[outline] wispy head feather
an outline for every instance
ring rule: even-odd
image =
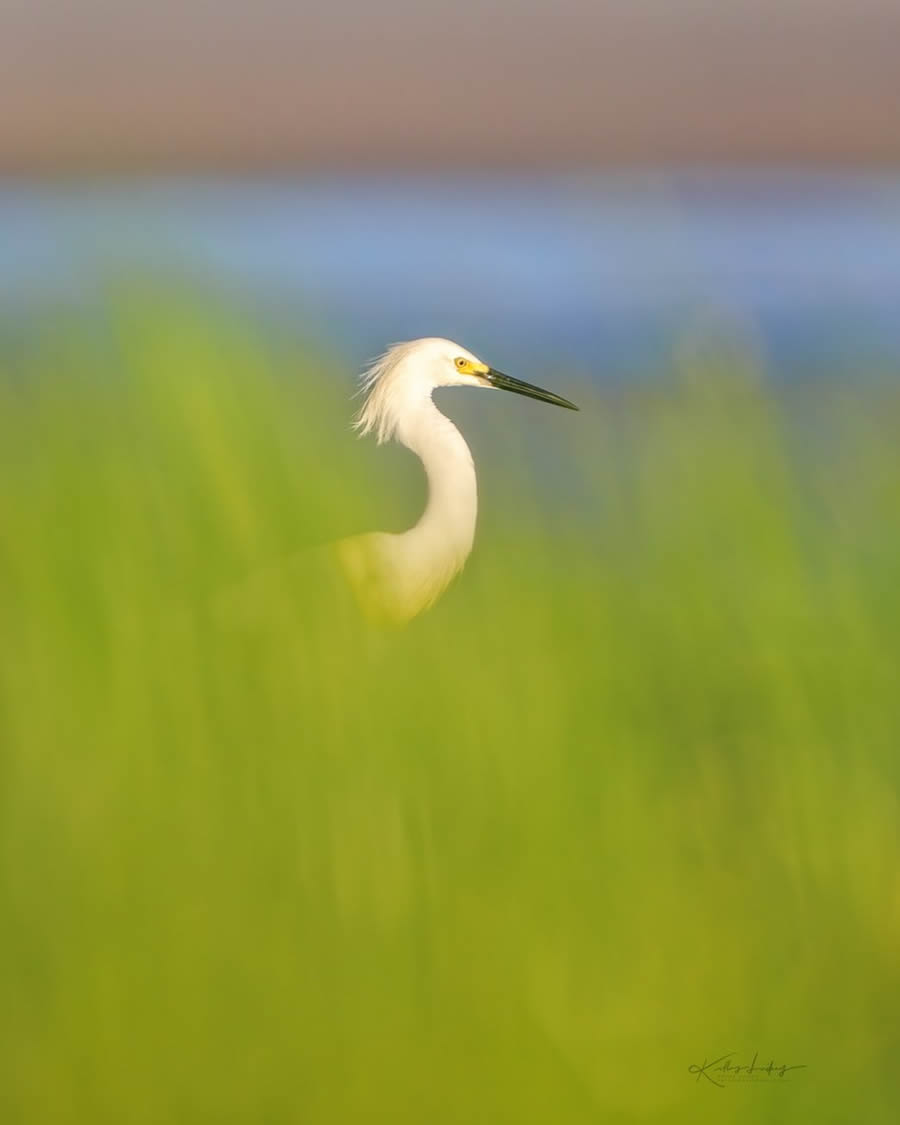
[[[360,394],[365,395],[365,400],[352,424],[361,437],[373,432],[379,445],[394,437],[397,421],[390,407],[392,386],[396,379],[400,363],[408,354],[415,341],[393,344],[367,368],[360,377]]]

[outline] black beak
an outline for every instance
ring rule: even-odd
[[[541,388],[516,379],[494,369],[490,368],[484,377],[490,385],[498,389],[509,391],[544,402],[572,410],[580,410],[575,404],[559,396]]]

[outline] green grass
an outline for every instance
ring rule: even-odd
[[[348,375],[271,344],[201,304],[144,297],[113,303],[102,333],[60,320],[0,375],[0,1118],[5,1124],[244,1123],[812,1122],[895,1122],[900,1099],[895,1037],[900,999],[900,706],[897,689],[900,624],[900,397],[888,386],[855,393],[822,386],[779,396],[741,365],[676,373],[638,394],[579,392],[582,414],[501,409],[475,396],[446,399],[451,413],[470,412],[484,501],[475,553],[466,572],[435,609],[403,632],[373,637],[331,601],[331,588],[296,590],[259,629],[228,630],[207,611],[215,591],[315,538],[380,523],[386,481],[405,481],[413,466],[346,437]],[[745,1062],[758,1049],[762,1060],[807,1065],[790,1081],[717,1087],[693,1079],[687,1067],[732,1050]]]

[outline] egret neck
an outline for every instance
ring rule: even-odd
[[[473,547],[477,515],[477,482],[472,455],[466,442],[457,428],[436,406],[428,392],[418,408],[407,417],[398,429],[397,439],[421,459],[427,478],[428,496],[425,511],[416,525],[400,537],[409,552],[409,561],[420,573],[423,586],[435,586],[432,601],[462,568]]]

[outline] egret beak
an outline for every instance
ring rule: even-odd
[[[502,373],[490,367],[483,376],[490,386],[515,393],[564,408],[578,411],[579,407],[562,397],[541,388],[519,380]]]

